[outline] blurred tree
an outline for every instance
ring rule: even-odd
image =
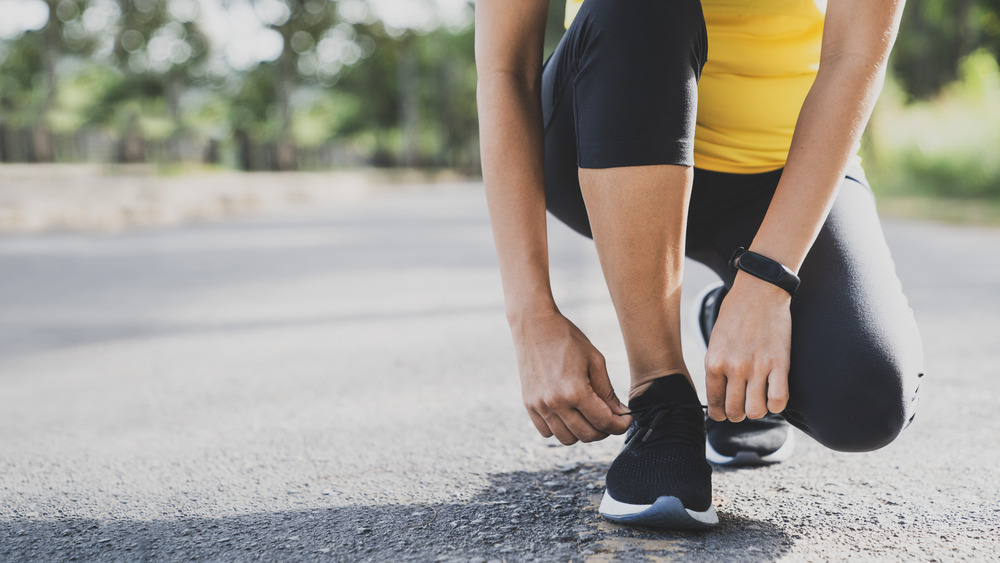
[[[1000,60],[1000,0],[980,0],[974,12],[976,20],[975,24],[981,35],[980,39],[982,46],[989,50],[999,62]]]
[[[105,4],[110,16],[109,26],[114,40],[110,59],[120,73],[119,80],[108,89],[93,112],[92,122],[111,127],[116,133],[119,140],[117,160],[124,163],[144,162],[147,157],[146,141],[149,136],[162,144],[165,160],[172,161],[178,158],[178,143],[185,130],[180,110],[180,98],[207,55],[208,40],[196,24],[199,9],[197,2],[158,0],[116,0],[116,10]]]
[[[910,0],[905,9],[899,36],[892,57],[892,67],[910,99],[924,99],[934,96],[947,84],[957,79],[960,61],[979,48],[988,48],[996,57],[1000,58],[1000,0]]]
[[[378,166],[454,167],[469,170],[478,168],[478,126],[475,101],[475,67],[472,29],[450,30],[440,28],[432,31],[398,30],[391,32],[380,22],[356,25],[356,42],[372,54],[361,64],[345,70],[337,85],[338,89],[363,101],[355,118],[344,123],[340,133],[354,136],[373,155],[372,163]]]
[[[390,36],[380,22],[355,24],[346,38],[362,48],[362,54],[370,54],[363,64],[341,69],[337,75],[336,86],[340,90],[362,101],[353,117],[342,124],[341,133],[355,138],[371,156],[372,165],[387,166],[394,163],[397,150],[394,141],[398,137],[399,115],[400,44]]]
[[[971,34],[973,21],[971,15],[972,0],[911,0],[905,9],[899,35],[892,58],[892,65],[907,92],[915,98],[928,97],[938,92],[943,85],[957,78],[957,62],[971,51],[972,39]]]
[[[425,93],[432,117],[430,125],[435,129],[438,139],[431,164],[438,167],[457,169],[478,173],[479,164],[478,125],[476,98],[476,77],[474,55],[474,34],[471,28],[458,33],[437,32],[431,35],[425,59],[431,79]]]
[[[0,154],[5,162],[14,161],[37,162],[34,140],[34,127],[38,126],[44,115],[45,91],[34,86],[40,82],[40,71],[42,64],[44,39],[42,34],[37,32],[29,32],[8,43],[5,56],[0,67],[0,143],[3,147]]]
[[[328,0],[272,0],[255,3],[255,12],[263,25],[281,36],[281,53],[274,61],[264,62],[245,72],[238,90],[233,99],[231,114],[240,168],[249,169],[295,170],[299,167],[298,151],[293,126],[296,109],[293,105],[296,92],[305,86],[322,82],[330,73],[321,56],[324,42],[338,22],[335,4]]]
[[[337,22],[337,14],[333,3],[322,0],[283,0],[287,10],[279,16],[266,23],[281,35],[283,43],[282,53],[276,62],[275,87],[276,101],[279,123],[275,143],[274,168],[278,170],[293,170],[299,168],[295,141],[292,135],[292,94],[303,82],[315,80],[317,74],[299,64],[302,56],[315,53],[318,45],[325,35]]]
[[[47,13],[44,25],[40,29],[26,32],[15,38],[5,46],[6,55],[0,62],[0,161],[14,159],[32,162],[48,162],[55,159],[55,144],[48,116],[56,102],[59,85],[57,66],[60,60],[67,55],[85,55],[96,46],[96,38],[85,31],[81,21],[82,14],[89,4],[89,0],[44,0]]]

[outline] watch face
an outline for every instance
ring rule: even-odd
[[[739,257],[740,266],[768,280],[776,280],[780,279],[783,273],[782,267],[776,262],[766,259],[754,254],[746,253]]]

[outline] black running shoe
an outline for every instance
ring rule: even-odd
[[[654,380],[647,390],[629,403],[634,419],[626,435],[624,447],[609,469],[606,480],[607,488],[600,506],[600,514],[615,522],[673,529],[707,529],[719,522],[711,497],[711,466],[706,462],[704,452],[705,435],[704,414],[696,393],[683,375],[677,374]]]
[[[705,451],[708,461],[718,465],[747,466],[771,464],[787,460],[794,451],[794,434],[791,427],[781,415],[770,413],[760,419],[752,420],[748,418],[738,423],[726,421],[718,422],[706,418],[707,434]],[[692,323],[706,349],[727,290],[721,282],[705,288],[695,300]]]
[[[724,421],[718,422],[707,418],[706,458],[712,463],[719,465],[744,466],[763,465],[785,461],[792,455],[794,448],[794,434],[790,426],[780,414],[769,413],[760,419],[752,420],[748,418],[738,423]]]

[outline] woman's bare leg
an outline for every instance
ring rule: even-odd
[[[579,169],[579,178],[596,247],[624,338],[631,374],[630,400],[642,393],[655,378],[682,372],[690,383],[690,376],[682,355],[680,325],[680,301],[684,259],[686,218],[693,175],[691,167],[666,165],[600,169]]]

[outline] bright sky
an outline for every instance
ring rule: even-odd
[[[198,13],[197,20],[212,42],[215,55],[223,59],[234,68],[245,69],[261,61],[273,60],[281,54],[282,40],[278,33],[265,27],[265,23],[278,23],[288,16],[288,8],[282,0],[230,0],[225,8],[220,0],[169,0],[171,14],[181,18]],[[391,33],[407,29],[429,30],[441,25],[452,27],[463,27],[471,23],[472,10],[468,0],[339,0],[338,4],[341,16],[350,23],[381,19]],[[48,8],[44,0],[0,0],[0,39],[13,39],[25,31],[38,29],[45,25],[48,17]],[[118,6],[113,0],[97,0],[84,14],[84,25],[91,31],[107,29],[108,20],[112,21]],[[164,52],[171,51],[168,44]]]
[[[26,30],[38,29],[45,25],[48,17],[48,6],[40,0],[0,0],[0,14],[4,14],[0,19],[0,39],[6,39],[15,37]]]

